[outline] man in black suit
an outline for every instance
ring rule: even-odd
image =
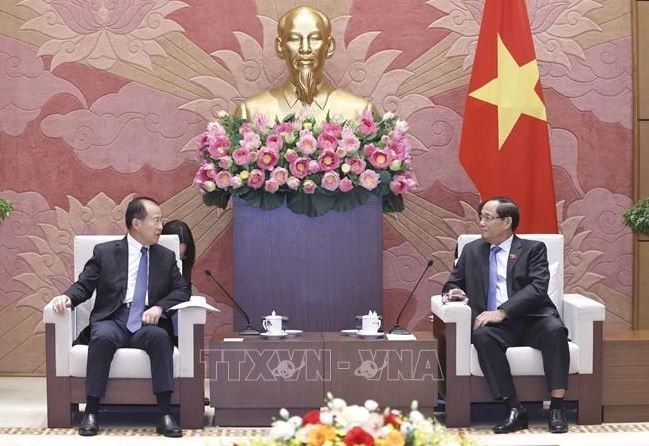
[[[443,288],[444,298],[451,301],[464,301],[470,306],[472,314],[472,342],[477,351],[480,365],[489,385],[493,399],[504,402],[508,413],[504,421],[493,428],[496,433],[506,433],[528,428],[527,412],[517,399],[509,365],[505,353],[508,347],[526,345],[541,350],[545,373],[551,394],[549,430],[554,433],[567,432],[568,427],[563,408],[563,401],[568,381],[569,361],[568,332],[548,295],[549,273],[546,247],[544,243],[518,238],[514,233],[520,218],[518,208],[512,200],[504,197],[495,197],[479,205],[481,239],[473,241],[465,246],[447,282]]]
[[[160,206],[152,199],[138,196],[128,204],[125,219],[128,233],[124,239],[95,245],[92,257],[86,264],[77,281],[69,287],[64,294],[54,298],[54,310],[60,313],[89,299],[97,291],[95,303],[90,316],[90,340],[88,346],[86,381],[87,404],[84,416],[79,427],[79,434],[83,436],[95,436],[98,430],[97,413],[100,399],[104,396],[111,362],[116,350],[123,347],[144,349],[150,357],[153,388],[160,412],[158,432],[168,437],[182,437],[182,431],[170,413],[170,402],[173,389],[173,345],[171,340],[172,328],[168,319],[162,316],[170,307],[189,299],[190,291],[177,266],[175,254],[163,246],[157,245],[163,225]]]

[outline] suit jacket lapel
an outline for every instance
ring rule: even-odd
[[[123,294],[121,297],[122,300],[125,297],[128,280],[128,244],[125,236],[123,239],[116,241],[115,256],[116,265],[119,265],[119,282],[123,284]]]
[[[514,235],[510,249],[508,257],[507,268],[507,274],[506,278],[507,286],[508,297],[511,297],[513,294],[513,288],[512,290],[513,282],[512,280],[513,276],[513,270],[514,266],[521,254],[522,246],[519,238]]]
[[[490,244],[484,240],[480,247],[479,255],[480,259],[479,263],[480,267],[479,270],[481,275],[479,280],[482,285],[481,288],[483,292],[481,298],[483,305],[484,309],[488,308],[487,307],[487,302],[489,279],[489,266]]]

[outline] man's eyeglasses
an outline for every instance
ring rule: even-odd
[[[493,221],[497,219],[501,219],[505,217],[496,216],[489,214],[481,214],[479,217],[479,221],[483,221],[483,220],[488,223]]]

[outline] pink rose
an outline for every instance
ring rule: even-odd
[[[228,150],[230,147],[230,140],[226,137],[222,137],[220,136],[212,138],[209,142],[208,151],[213,158],[219,158],[228,154]]]
[[[326,151],[335,151],[338,145],[338,140],[334,135],[322,132],[319,136],[317,142],[318,147]]]
[[[378,128],[376,124],[373,119],[371,111],[366,110],[362,112],[360,121],[359,130],[362,134],[366,135],[370,135],[377,132]]]
[[[323,151],[321,155],[318,158],[318,162],[320,167],[323,171],[327,171],[334,170],[340,165],[341,161],[335,152],[331,151]]]
[[[293,131],[293,124],[292,124],[288,122],[284,122],[277,124],[274,128],[276,132],[282,136],[283,136]]]
[[[264,114],[259,113],[255,113],[253,116],[253,121],[256,128],[258,132],[262,133],[266,131],[268,128],[268,123],[266,118]]]
[[[323,176],[321,182],[321,186],[325,189],[331,191],[335,191],[339,186],[340,180],[339,173],[332,171],[327,171]]]
[[[238,148],[232,153],[232,157],[235,165],[240,166],[244,166],[249,164],[251,160],[251,154],[249,149],[243,148]]]
[[[227,189],[231,184],[232,175],[229,171],[225,170],[218,172],[215,179],[216,186],[221,189]]]
[[[323,133],[325,133],[334,137],[334,138],[338,138],[341,135],[342,127],[339,123],[333,122],[326,122],[323,126]]]
[[[351,129],[345,126],[341,134],[342,139],[339,143],[339,147],[343,148],[346,152],[350,152],[358,150],[360,146],[360,140],[356,137]]]
[[[363,149],[364,155],[369,158],[373,154],[375,150],[377,150],[374,144],[367,144]]]
[[[278,152],[280,151],[283,146],[284,142],[283,138],[280,135],[274,134],[268,136],[266,140],[266,147],[270,148]]]
[[[298,190],[300,185],[300,180],[297,178],[293,176],[292,176],[288,178],[287,182],[287,186],[292,190]]]
[[[262,169],[267,170],[271,170],[277,165],[279,161],[279,157],[278,153],[274,150],[267,147],[263,147],[258,153],[257,166]]]
[[[339,186],[340,191],[345,192],[347,192],[353,189],[354,185],[352,181],[347,177],[345,177],[340,181]]]
[[[211,164],[205,161],[203,161],[197,170],[194,179],[193,183],[196,188],[201,189],[203,188],[205,182],[210,181],[214,179],[216,175],[216,171],[215,167]]]
[[[370,164],[378,169],[387,169],[391,163],[392,159],[390,155],[386,150],[376,149],[369,157]]]
[[[259,148],[261,145],[261,141],[260,137],[257,133],[249,132],[244,135],[244,139],[240,142],[240,146],[251,150]]]
[[[395,176],[393,180],[389,182],[389,187],[392,192],[396,194],[402,194],[408,191],[408,185],[406,181],[402,178],[397,178],[400,176]]]
[[[321,169],[319,164],[318,161],[312,160],[309,162],[308,169],[310,174],[318,173]]]
[[[280,185],[282,185],[286,183],[288,178],[288,170],[284,168],[280,167],[276,167],[271,173],[271,178],[275,180]]]
[[[296,145],[304,155],[309,155],[316,151],[317,146],[317,142],[310,131],[305,129],[300,131],[300,136],[298,141]]]
[[[303,184],[303,189],[305,193],[310,194],[314,193],[317,187],[317,185],[311,180],[305,180]]]
[[[243,122],[239,129],[239,133],[243,135],[245,135],[248,133],[252,132],[252,130],[248,122]]]
[[[242,186],[243,184],[241,177],[237,176],[233,176],[231,180],[231,184],[230,184],[232,188],[236,189]]]
[[[366,163],[363,159],[359,158],[347,158],[345,162],[350,166],[350,169],[353,174],[359,175],[364,171],[366,167]]]
[[[219,159],[219,167],[222,169],[229,169],[232,165],[233,162],[232,157],[228,156],[224,156]]]
[[[360,185],[366,189],[371,191],[377,187],[379,182],[379,175],[373,171],[368,169],[363,172],[359,177]]]
[[[266,191],[270,193],[274,193],[278,190],[280,185],[279,184],[275,179],[271,178],[267,180],[264,187]]]
[[[227,134],[225,129],[219,122],[216,121],[208,123],[207,128],[207,132],[211,135],[215,137],[225,137]]]
[[[261,170],[255,169],[253,169],[250,173],[247,182],[250,187],[254,189],[259,189],[264,183],[265,178],[264,174]]]
[[[308,172],[309,159],[304,157],[298,157],[294,161],[290,163],[289,167],[290,173],[296,177],[301,179],[307,176]]]
[[[298,158],[298,154],[294,150],[290,149],[288,150],[287,150],[284,156],[285,160],[291,163],[296,159]]]

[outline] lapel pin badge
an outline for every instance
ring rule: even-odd
[[[517,255],[514,253],[510,253],[509,256],[509,260],[515,260],[517,259]]]

